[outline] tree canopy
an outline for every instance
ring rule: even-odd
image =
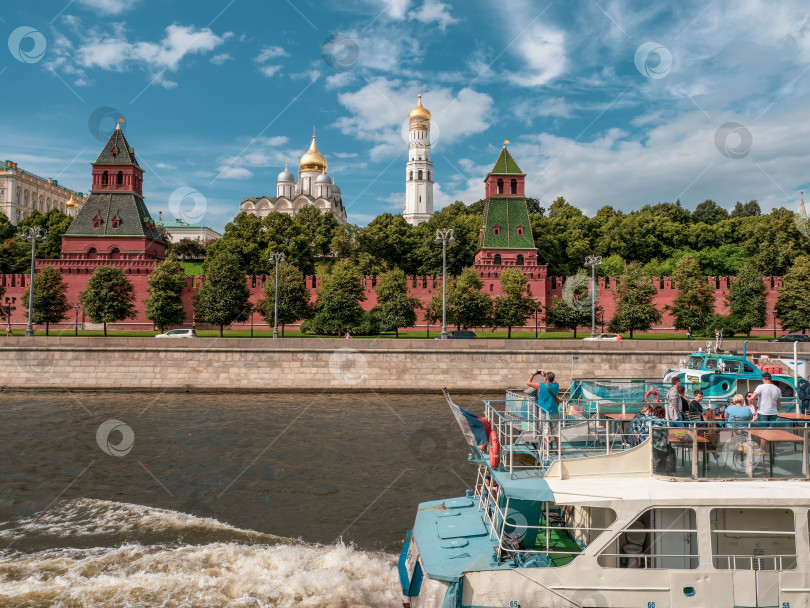
[[[250,295],[247,287],[244,273],[240,267],[239,261],[236,255],[225,249],[213,253],[209,252],[204,267],[205,274],[202,286],[197,293],[195,307],[203,320],[209,324],[219,326],[221,337],[225,326],[237,321],[243,321],[248,318],[250,309],[249,299]]]
[[[48,335],[50,324],[58,323],[65,319],[72,306],[67,300],[66,294],[68,286],[63,280],[61,272],[52,266],[48,265],[42,268],[39,273],[35,274],[33,283],[34,289],[32,323],[46,326],[46,335]],[[22,299],[24,307],[28,309],[30,294],[30,288],[25,291]]]
[[[133,286],[126,277],[122,269],[110,266],[101,266],[94,271],[84,291],[80,292],[80,303],[82,308],[94,323],[103,323],[104,335],[107,336],[107,323],[122,321],[132,317],[135,313],[134,301],[135,297]]]
[[[646,331],[650,329],[661,320],[662,312],[655,307],[652,302],[657,290],[650,275],[646,273],[639,262],[629,262],[620,278],[616,291],[618,303],[615,313],[609,324],[610,332],[629,332],[631,339],[635,331]]]
[[[146,302],[146,317],[157,325],[161,332],[165,331],[168,326],[183,323],[187,317],[182,300],[182,294],[187,285],[187,279],[184,271],[172,253],[168,258],[157,265],[154,271],[150,274],[147,288],[149,296]]]

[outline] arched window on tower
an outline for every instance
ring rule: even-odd
[[[101,179],[101,184],[104,185],[108,185],[109,181],[108,171],[107,173],[106,169],[102,174]]]
[[[512,180],[511,178],[510,189],[510,193],[513,194],[517,194],[517,180],[513,178]]]
[[[116,184],[119,185],[123,185],[123,171],[119,171],[117,174],[116,180]]]
[[[522,254],[518,254],[516,258],[516,265],[519,266],[523,266],[524,264],[524,257]]]
[[[410,171],[409,176],[409,181],[413,181],[413,171]]]
[[[502,265],[502,259],[500,254],[495,254],[493,261],[493,265],[499,266]]]
[[[522,225],[518,225],[516,228],[516,232],[518,236],[522,236],[524,232],[524,228]]]
[[[429,170],[427,173],[427,180],[430,181],[431,179],[431,173]]]
[[[493,233],[495,236],[499,236],[501,231],[501,229],[499,225],[495,225],[493,228]]]
[[[423,172],[424,171],[420,170],[418,172],[418,180],[423,180]]]
[[[503,179],[498,178],[497,183],[497,193],[499,194],[503,194],[504,192],[504,184]]]

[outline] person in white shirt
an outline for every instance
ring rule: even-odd
[[[681,400],[679,391],[680,381],[679,377],[676,376],[671,379],[672,387],[667,393],[666,398],[666,418],[671,421],[676,421],[680,420],[681,406]]]
[[[758,419],[762,426],[773,426],[773,422],[777,419],[778,410],[781,403],[781,392],[779,388],[772,383],[772,376],[768,373],[763,373],[762,378],[763,384],[757,386],[754,391],[757,401],[757,407]]]

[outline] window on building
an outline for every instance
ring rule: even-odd
[[[494,284],[490,283],[489,287],[489,291],[492,292],[494,291]]]
[[[409,181],[413,181],[413,171],[410,171],[409,176]]]
[[[511,178],[510,189],[510,193],[513,194],[517,194],[518,190],[517,189],[517,180],[513,178],[512,180]]]
[[[500,235],[501,231],[501,229],[499,225],[495,225],[493,228],[493,234],[496,236]]]
[[[788,509],[726,508],[718,508],[711,511],[710,517],[713,567],[723,570],[784,570],[795,569],[797,561],[793,511]]]
[[[698,565],[698,547],[695,510],[688,508],[652,508],[642,513],[613,540],[598,556],[598,565],[609,568],[687,569],[696,569]]]
[[[418,172],[418,180],[423,180],[423,172],[424,171],[420,170]]]
[[[430,181],[431,179],[431,173],[429,170],[427,173],[427,180]]]
[[[500,254],[495,254],[493,260],[493,265],[499,266],[502,265],[502,258]]]
[[[524,228],[522,225],[518,225],[516,229],[516,232],[518,236],[522,236],[524,232]]]
[[[497,185],[497,193],[499,194],[503,194],[504,192],[504,184],[503,179],[498,179],[496,183]]]
[[[106,170],[102,173],[101,180],[101,184],[104,185],[108,185],[109,181],[108,182],[109,178],[108,173]]]
[[[518,254],[516,258],[516,265],[519,266],[523,266],[524,264],[524,257],[522,254]]]
[[[111,227],[114,228],[119,228],[121,221],[118,217],[117,214],[111,221]]]
[[[102,219],[97,215],[92,219],[92,224],[93,228],[100,228],[102,225]]]
[[[118,185],[123,185],[123,171],[119,171],[117,174],[116,183]]]
[[[4,187],[0,187],[0,202],[5,202],[5,189]]]

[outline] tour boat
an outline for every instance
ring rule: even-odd
[[[399,574],[405,608],[509,607],[560,608],[670,608],[810,607],[810,470],[808,466],[808,421],[791,411],[784,414],[788,427],[677,426],[662,420],[630,423],[630,413],[609,413],[601,417],[565,418],[554,436],[547,435],[533,399],[513,391],[500,401],[485,400],[481,417],[462,410],[444,393],[470,444],[469,462],[475,467],[475,484],[463,495],[421,502],[399,558]],[[480,442],[481,428],[489,433],[487,445]]]

